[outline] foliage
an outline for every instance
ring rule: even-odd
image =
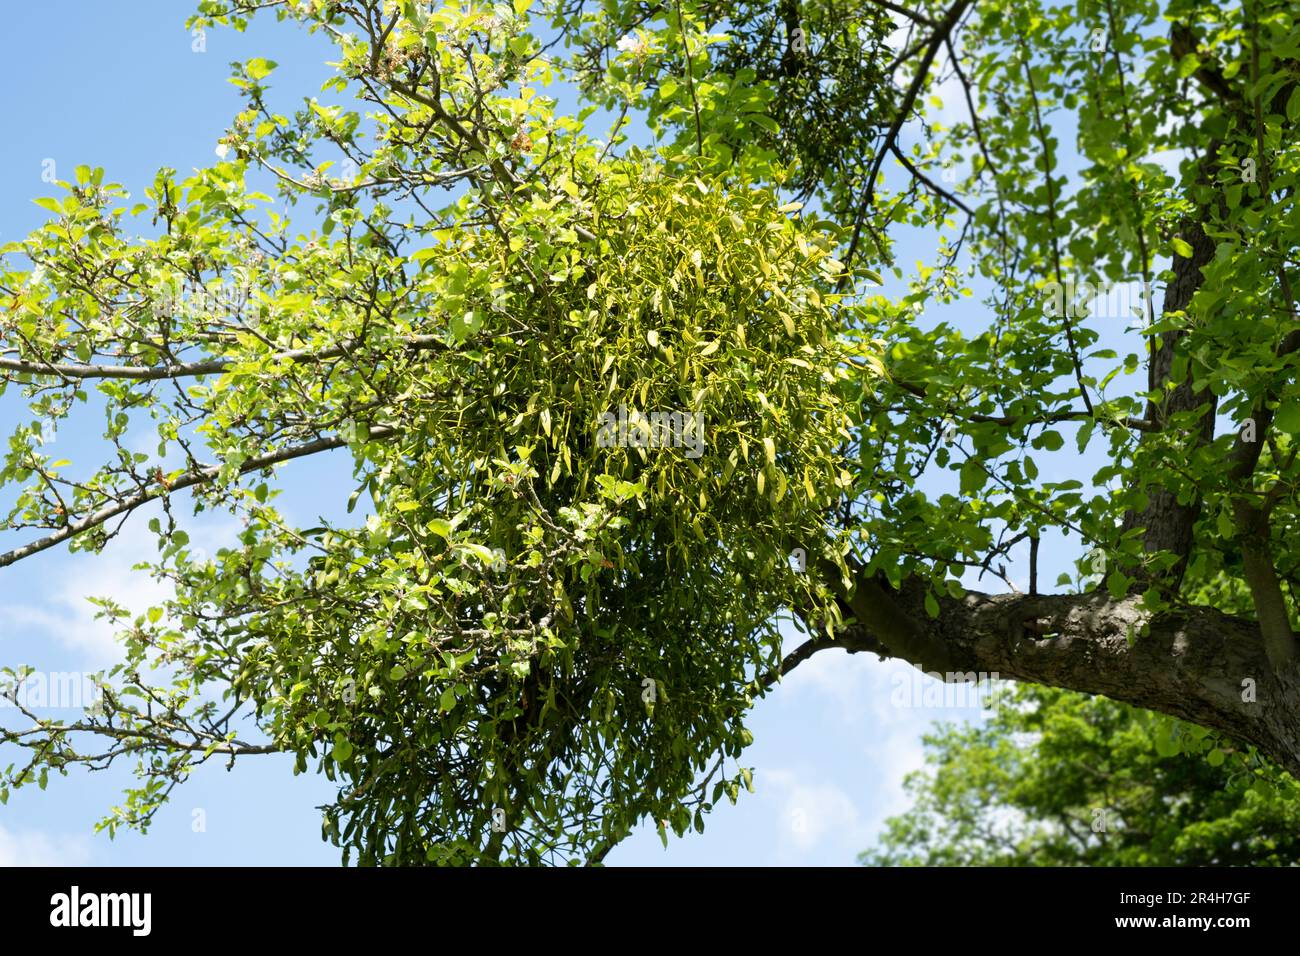
[[[545,6],[376,0],[202,0],[191,27],[244,29],[250,18],[276,16],[329,39],[338,56],[319,93],[294,111],[279,104],[271,59],[233,65],[246,104],[221,139],[219,162],[184,179],[164,168],[141,203],[88,167],[39,202],[49,221],[0,252],[0,391],[31,411],[8,440],[0,481],[12,498],[0,568],[60,545],[96,552],[146,505],[161,549],[151,568],[176,594],[138,617],[104,600],[126,644],[100,710],[68,724],[37,714],[2,738],[24,752],[0,777],[0,795],[70,769],[135,759],[140,783],[103,824],[145,827],[172,789],[200,762],[284,751],[339,782],[324,832],[360,863],[596,862],[642,818],[681,834],[746,784],[744,712],[796,659],[781,661],[777,621],[792,615],[815,651],[874,626],[867,648],[909,659],[918,632],[945,638],[972,576],[993,570],[1024,540],[1067,542],[1113,606],[1141,594],[1143,627],[1213,608],[1255,616],[1277,673],[1294,666],[1300,334],[1295,333],[1300,32],[1290,0],[1093,0],[1061,6],[1004,1],[742,3],[555,0]],[[347,455],[356,479],[346,514],[304,527],[277,500],[298,460]],[[51,461],[42,436],[71,415],[104,415],[103,454],[93,461]],[[237,544],[209,557],[191,546],[177,512],[190,503],[243,521]],[[689,421],[670,442],[610,441],[608,414],[622,408]],[[1149,292],[1116,313],[1058,292],[1103,281],[1167,284],[1162,307]],[[929,621],[894,627],[881,605],[919,581]],[[934,250],[905,272],[898,243],[920,234]],[[982,325],[934,313],[965,302],[988,314]],[[1090,475],[1063,464],[1062,449],[1101,463]],[[157,434],[154,454],[134,450],[142,427]],[[794,548],[807,553],[807,574],[786,564]]]
[[[61,533],[71,515],[161,498],[169,512],[151,523],[175,598],[126,627],[127,661],[108,675],[105,714],[25,736],[39,759],[6,775],[11,788],[87,760],[78,737],[97,730],[121,740],[111,754],[139,752],[148,735],[182,736],[166,759],[141,761],[144,784],[108,822],[143,825],[199,753],[241,753],[230,711],[251,703],[267,744],[340,781],[340,800],[326,811],[326,834],[365,863],[568,860],[610,846],[646,815],[681,834],[725,794],[735,800],[749,773],[737,765],[757,676],[779,664],[778,611],[795,604],[836,609],[785,561],[794,541],[843,564],[821,516],[848,480],[839,456],[875,356],[846,334],[833,224],[796,218],[768,187],[679,156],[671,166],[637,150],[608,159],[539,95],[471,92],[498,116],[445,142],[411,135],[439,109],[395,91],[374,98],[390,110],[354,183],[329,178],[324,163],[300,178],[275,166],[328,140],[359,156],[359,114],[314,103],[295,119],[266,112],[262,94],[271,64],[255,60],[239,73],[251,106],[236,122],[225,161],[181,182],[163,170],[146,203],[127,210],[100,170],[81,169],[46,227],[10,249],[36,265],[4,274],[22,302],[12,329],[24,352],[47,360],[171,369],[160,377],[13,380],[53,419],[97,387],[117,447],[145,413],[158,433],[157,457],[122,452],[93,475],[75,480],[39,450],[39,429],[20,430],[10,447],[4,480],[26,482],[9,523]],[[380,66],[369,73],[366,49],[339,33],[343,73],[390,79],[416,61],[444,76],[445,95],[473,82],[470,63],[510,72],[530,41],[505,19],[485,28],[482,10],[395,15]],[[364,523],[298,528],[277,509],[273,462],[327,445],[347,447],[358,483],[347,506],[368,505]],[[171,515],[172,495],[190,483],[200,508],[227,509],[245,522],[238,547],[200,556]],[[622,408],[690,416],[671,447],[601,446],[604,415]],[[256,163],[275,169],[286,200],[319,200],[320,226],[295,235],[248,184]],[[169,293],[197,279],[254,290],[233,316]],[[464,180],[466,187],[429,216],[418,182]],[[149,710],[148,668],[171,675],[164,716]],[[148,212],[167,226],[155,240],[129,240],[124,224]],[[512,33],[501,52],[477,49],[485,30]],[[71,539],[75,547],[98,548],[106,536],[98,527]],[[518,75],[529,83],[546,69],[536,64]]]
[[[980,726],[944,725],[925,737],[928,770],[910,773],[904,785],[915,806],[887,822],[879,846],[860,855],[861,862],[873,865],[976,866],[1292,866],[1300,859],[1300,797],[1295,780],[1253,756],[1247,768],[1220,755],[1208,760],[1172,751],[1163,739],[1170,722],[1158,716],[1117,702],[1034,685],[1022,685],[995,702],[989,721]],[[1201,742],[1207,736],[1203,728],[1185,727],[1183,732]]]

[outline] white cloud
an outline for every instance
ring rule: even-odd
[[[798,698],[816,696],[824,702],[837,704],[843,723],[860,726],[868,716],[879,716],[878,698],[883,686],[879,684],[878,674],[882,666],[873,655],[862,653],[853,655],[835,648],[818,652],[800,664],[782,680],[780,691],[781,697]],[[883,688],[888,702],[887,687]]]
[[[952,69],[950,59],[945,48],[939,52],[932,67],[931,77],[944,77],[931,90],[929,95],[937,96],[942,102],[942,107],[936,111],[933,107],[929,107],[930,117],[948,128],[961,121],[969,121],[970,115],[965,92],[960,79]],[[977,93],[973,92],[978,106]]]
[[[930,680],[902,661],[881,660],[871,653],[849,654],[834,648],[816,653],[783,679],[779,694],[792,700],[801,700],[814,695],[824,704],[838,707],[837,719],[851,729],[869,728],[877,742],[883,732],[917,736],[929,728],[933,720],[966,719],[976,716],[977,711],[967,707],[922,707],[927,698],[914,692],[917,687],[925,688]],[[898,706],[900,687],[906,690],[911,706]],[[968,695],[954,700],[973,699]]]
[[[29,594],[27,604],[11,604],[6,615],[9,623],[44,633],[65,646],[86,656],[86,666],[99,667],[115,661],[121,656],[114,629],[107,621],[94,619],[99,607],[88,601],[90,597],[108,597],[137,615],[160,603],[171,594],[169,584],[154,579],[146,572],[132,570],[135,564],[156,557],[156,536],[147,529],[148,514],[136,513],[127,523],[120,534],[100,554],[50,555],[55,572],[46,578],[47,585]],[[232,540],[237,526],[230,518],[187,523],[193,551],[204,547],[211,553]]]
[[[876,768],[878,784],[871,804],[872,811],[864,822],[865,828],[874,835],[882,830],[885,818],[899,814],[912,805],[902,786],[904,776],[924,766],[924,749],[920,739],[921,733],[929,727],[929,718],[899,728],[893,732],[877,737],[870,741],[864,751],[870,763]]]
[[[84,836],[50,835],[40,831],[12,831],[0,826],[0,867],[37,866],[85,866],[91,862],[91,852],[89,840]]]
[[[837,841],[850,846],[865,845],[871,834],[862,825],[857,805],[842,789],[832,783],[806,781],[791,770],[759,770],[758,786],[767,786],[783,795],[779,817],[779,842],[783,850],[801,854],[809,852],[830,835]]]

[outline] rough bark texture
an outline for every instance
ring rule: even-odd
[[[1130,513],[1125,517],[1124,530],[1143,528],[1143,545],[1146,552],[1168,551],[1183,557],[1164,577],[1168,585],[1176,589],[1183,576],[1192,542],[1194,525],[1202,505],[1200,499],[1180,505],[1174,492],[1159,486],[1148,489],[1149,503],[1143,513]],[[1167,288],[1162,308],[1164,314],[1186,311],[1203,280],[1202,269],[1213,259],[1215,246],[1198,223],[1188,223],[1183,233],[1193,252],[1190,258],[1175,256],[1173,263],[1174,279]],[[1188,437],[1189,449],[1212,441],[1217,400],[1211,391],[1193,392],[1189,376],[1158,401],[1148,401],[1146,419],[1164,426],[1172,416],[1208,404],[1208,409],[1200,420],[1198,429]],[[1158,342],[1153,342],[1148,368],[1150,391],[1160,390],[1170,379],[1178,346],[1186,333],[1179,330],[1162,333]],[[1142,433],[1141,442],[1154,441],[1152,433]]]
[[[1292,666],[1276,672],[1268,660],[1257,623],[1204,608],[1149,618],[1137,596],[1116,600],[1103,591],[1079,595],[990,595],[971,592],[962,599],[940,598],[940,617],[931,620],[923,609],[925,586],[916,580],[891,593],[878,581],[859,588],[852,602],[870,613],[870,625],[859,614],[836,641],[818,644],[818,649],[839,646],[851,652],[869,651],[939,673],[987,674],[1105,696],[1194,722],[1255,746],[1294,775],[1300,776],[1300,670]],[[885,634],[907,633],[907,650],[894,649]],[[1138,637],[1144,623],[1149,625],[1149,634]]]

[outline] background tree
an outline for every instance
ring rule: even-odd
[[[1208,759],[1182,754],[1167,718],[1106,699],[1032,685],[1020,685],[999,704],[984,726],[946,724],[925,737],[927,770],[909,774],[904,787],[915,802],[907,812],[889,819],[876,847],[861,854],[860,861],[873,866],[1292,866],[1300,857],[1300,797],[1293,777],[1258,765],[1260,776],[1246,772],[1220,749],[1210,749]],[[1188,743],[1205,741],[1207,730],[1187,727]]]
[[[367,0],[204,0],[192,25],[242,28],[251,15],[287,18],[334,41],[338,70],[301,110],[278,111],[265,58],[236,65],[247,103],[225,135],[223,161],[182,180],[162,169],[145,201],[131,206],[99,170],[80,168],[35,235],[4,247],[2,386],[32,411],[10,440],[0,481],[15,491],[0,568],[60,545],[96,550],[144,505],[159,503],[157,575],[175,585],[175,598],[135,619],[109,602],[127,648],[98,712],[68,724],[34,715],[3,738],[23,751],[0,790],[134,758],[142,781],[105,824],[141,826],[198,761],[286,751],[340,782],[324,832],[361,863],[597,861],[643,817],[681,833],[746,785],[744,711],[788,670],[828,646],[875,653],[960,678],[981,672],[1128,701],[1232,737],[1243,773],[1262,774],[1250,748],[1300,771],[1300,715],[1292,601],[1300,392],[1295,379],[1297,37],[1294,3],[1104,0],[1057,8],[1002,0],[751,5],[557,2],[543,9]],[[357,517],[298,528],[276,508],[278,465],[336,449],[353,456]],[[603,415],[617,406],[703,415],[705,454],[599,441]],[[107,421],[100,464],[50,461],[39,436],[84,403]],[[174,510],[190,500],[244,520],[240,543],[209,560],[192,552]],[[1163,302],[1143,298],[1124,336],[1077,289],[1106,280],[1166,283]],[[1086,555],[1090,587],[1039,591],[1038,541]],[[1039,473],[1067,440],[1106,453],[1089,486]],[[969,590],[1025,542],[1031,551],[1029,593]],[[977,291],[985,320],[975,332],[932,317]],[[900,234],[927,234],[937,251],[907,274],[896,261]],[[249,289],[237,309],[211,309],[175,289]],[[782,660],[780,615],[793,614],[808,641]],[[123,436],[143,422],[158,434],[156,455],[127,450]],[[592,106],[608,110],[614,127],[594,139]],[[965,117],[940,123],[940,89]],[[641,118],[659,148],[634,145]]]

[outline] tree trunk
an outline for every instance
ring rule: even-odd
[[[1143,548],[1148,554],[1166,550],[1180,556],[1178,563],[1159,577],[1175,593],[1184,574],[1193,538],[1193,529],[1201,508],[1200,496],[1188,504],[1180,504],[1175,493],[1163,487],[1148,488],[1148,505],[1142,513],[1131,512],[1124,517],[1123,530],[1143,528]],[[1174,277],[1166,291],[1162,309],[1163,314],[1185,312],[1203,281],[1203,268],[1213,260],[1215,247],[1199,223],[1186,222],[1182,234],[1192,248],[1192,257],[1175,256],[1172,265]],[[1187,454],[1212,440],[1217,399],[1208,389],[1193,392],[1190,373],[1185,379],[1164,393],[1160,400],[1148,400],[1146,419],[1165,426],[1172,416],[1207,405],[1195,432],[1188,436]],[[1187,332],[1172,329],[1152,342],[1148,365],[1149,391],[1162,391],[1170,380],[1178,348]],[[1142,433],[1140,441],[1145,443],[1157,440],[1155,433]],[[1138,580],[1146,584],[1152,577],[1139,570]]]

